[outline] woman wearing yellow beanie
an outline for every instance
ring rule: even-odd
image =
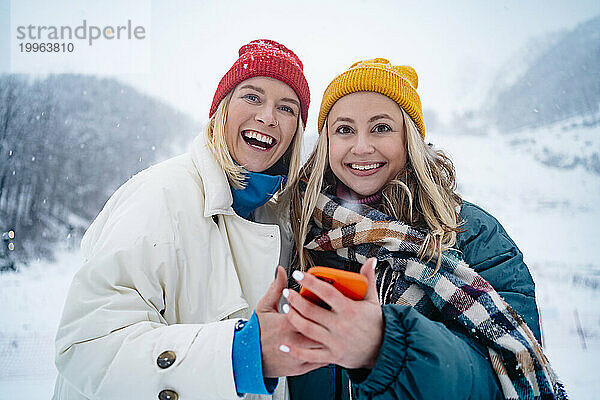
[[[496,219],[480,208],[461,199],[455,191],[455,174],[452,162],[443,152],[425,143],[425,127],[418,92],[418,77],[413,67],[392,65],[384,58],[357,62],[331,82],[324,94],[318,121],[320,138],[292,191],[291,214],[298,255],[292,282],[305,286],[331,307],[324,309],[285,288],[283,311],[292,325],[315,343],[301,348],[282,343],[280,349],[300,361],[331,364],[303,375],[288,378],[291,399],[404,398],[418,399],[565,398],[564,390],[542,352],[534,285],[521,253]],[[302,271],[315,264],[363,273],[370,283],[363,301],[350,300],[326,283]]]

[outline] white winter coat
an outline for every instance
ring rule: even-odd
[[[277,264],[287,265],[292,251],[291,234],[287,221],[278,227],[276,214],[266,205],[255,211],[256,224],[237,215],[232,208],[232,195],[225,175],[205,145],[204,135],[200,135],[194,141],[191,152],[165,161],[137,174],[114,193],[81,240],[85,262],[71,284],[56,339],[56,364],[59,371],[54,394],[54,399],[156,399],[160,390],[169,389],[178,392],[179,400],[198,399],[237,399],[231,359],[234,325],[239,317],[247,318],[272,281]],[[158,368],[156,360],[159,354],[169,349],[176,354],[175,364],[165,369]],[[274,398],[287,398],[285,379],[280,379]]]

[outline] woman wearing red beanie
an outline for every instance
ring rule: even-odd
[[[280,215],[287,186],[298,174],[303,128],[306,122],[310,96],[301,61],[291,50],[272,40],[256,40],[242,47],[238,58],[217,86],[205,132],[195,139],[189,153],[165,161],[137,174],[114,193],[81,240],[85,262],[71,284],[56,338],[56,364],[59,371],[54,394],[54,399],[235,399],[242,393],[275,394],[274,398],[284,398],[286,391],[285,383],[269,377],[300,374],[320,366],[295,361],[277,349],[276,337],[298,345],[304,340],[275,308],[287,279],[281,267],[279,277],[274,267],[289,264],[292,247],[288,217]]]

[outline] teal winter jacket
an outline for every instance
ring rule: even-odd
[[[487,349],[468,337],[458,323],[450,321],[437,322],[427,318],[409,306],[397,305],[383,305],[384,337],[375,367],[371,370],[347,370],[335,365],[326,366],[297,377],[288,377],[291,400],[321,399],[326,400],[346,400],[350,398],[350,389],[354,399],[502,399],[502,392],[488,357]],[[456,248],[461,251],[464,261],[488,281],[516,312],[522,316],[540,342],[539,318],[535,298],[534,283],[520,251],[496,219],[478,206],[463,201],[460,215],[465,222],[462,228],[464,232],[458,234]]]

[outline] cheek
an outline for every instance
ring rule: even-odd
[[[332,168],[337,168],[339,163],[341,163],[341,158],[339,152],[337,148],[332,148],[329,153],[329,164],[330,164]]]
[[[330,167],[332,171],[336,176],[340,177],[344,172],[344,168],[343,161],[345,152],[338,142],[338,144],[334,144],[334,142],[330,142],[330,145],[328,155],[328,159]]]
[[[237,132],[233,127],[231,121],[232,120],[228,118],[228,119],[225,125],[225,139],[226,143],[228,146],[230,151],[232,150],[232,146],[234,142]]]
[[[242,123],[250,118],[250,113],[248,107],[240,101],[231,101],[227,113],[226,128],[226,132],[231,132],[237,134],[238,131]]]
[[[344,151],[342,148],[343,147],[343,143],[335,138],[336,137],[328,136],[328,156],[330,165],[333,167],[333,165],[341,161]]]
[[[225,131],[226,143],[231,144],[235,138],[237,134],[238,127],[237,120],[238,113],[234,112],[236,111],[234,107],[231,107],[228,111],[227,118],[225,124]]]
[[[297,121],[293,120],[294,121],[288,121],[284,122],[282,127],[283,139],[285,142],[289,144],[293,139],[297,129]]]
[[[406,163],[406,152],[403,150],[388,153],[387,157],[388,161],[389,159],[392,178],[394,176],[404,168]]]

